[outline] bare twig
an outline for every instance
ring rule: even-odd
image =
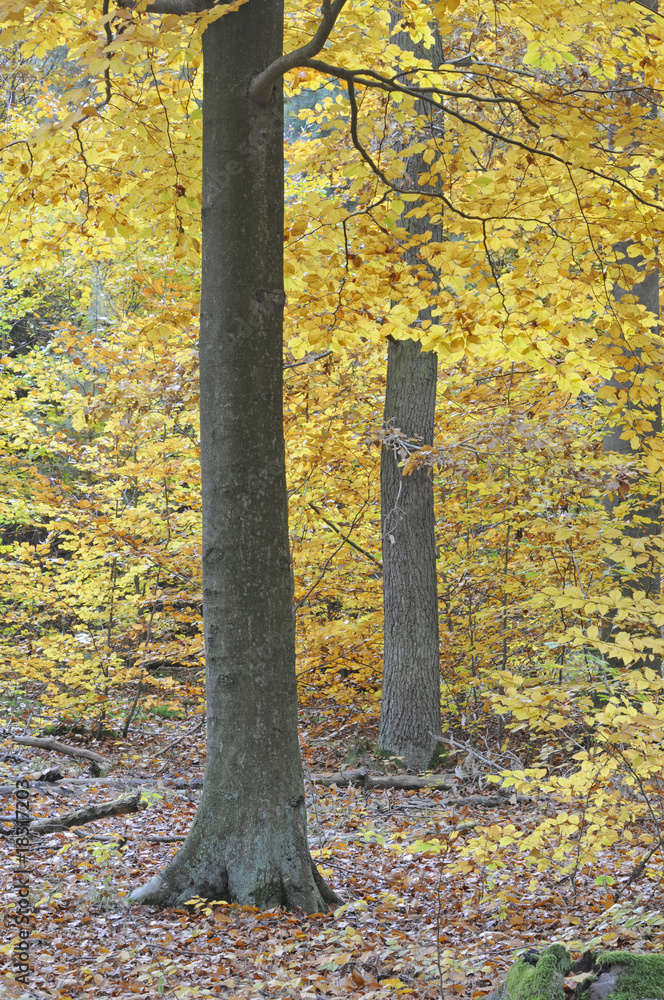
[[[154,595],[147,627],[145,644],[143,650],[143,657],[141,665],[141,673],[137,687],[136,693],[124,724],[122,732],[122,737],[126,739],[129,731],[130,725],[138,704],[143,687],[143,679],[145,675],[146,665],[146,658],[147,648],[151,640],[151,632],[153,619],[157,605],[157,591],[162,567],[158,565],[156,577],[153,591]]]
[[[445,864],[446,855],[449,850],[449,843],[446,844],[447,850],[441,857],[440,864],[437,891],[436,935],[436,953],[440,1000],[444,1000],[443,980],[441,954],[441,939],[442,893],[442,877]]]
[[[199,731],[206,722],[205,716],[203,716],[196,725],[195,727],[188,731],[180,737],[170,743],[162,752],[165,755],[176,746],[183,742],[188,737]],[[157,776],[164,771],[168,765],[167,761],[156,773]]]
[[[322,569],[317,579],[304,596],[297,603],[293,609],[296,613],[318,586],[322,580],[331,562],[347,542],[360,519],[366,505],[365,503],[354,519],[349,530],[347,535],[343,536],[340,544],[328,558],[324,564]]]
[[[664,849],[664,846],[660,840],[657,840],[641,861],[636,867],[622,887],[621,887],[613,894],[613,901],[618,902],[620,898],[630,885],[636,881],[640,877],[651,858],[659,848]]]
[[[108,52],[106,66],[104,71],[105,89],[105,99],[95,106],[98,112],[109,104],[111,97],[110,54]],[[106,37],[107,46],[111,45],[113,41],[113,34],[110,23],[109,8],[109,0],[103,0],[102,9],[102,14],[104,21],[104,29]]]
[[[344,542],[353,548],[375,564],[378,569],[382,572],[383,567],[381,562],[368,551],[353,541],[348,537],[344,536],[341,529],[322,515],[321,511],[313,504],[309,503],[308,505],[321,519],[329,527],[338,534],[344,538]]]
[[[331,349],[318,354],[308,354],[301,360],[283,365],[284,370],[313,363],[323,359],[329,356],[333,353]]]

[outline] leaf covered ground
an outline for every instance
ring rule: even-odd
[[[30,946],[32,969],[27,990],[13,981],[17,858],[12,837],[3,837],[4,929],[1,951],[0,996],[77,998],[134,996],[295,998],[332,996],[437,998],[441,995],[470,998],[488,995],[519,951],[562,940],[574,954],[594,946],[662,951],[664,920],[660,913],[661,877],[656,854],[641,876],[627,885],[635,865],[622,840],[608,846],[601,859],[601,873],[581,864],[562,877],[555,865],[538,865],[518,849],[518,842],[547,818],[558,820],[564,807],[550,797],[498,797],[481,773],[468,774],[454,759],[445,763],[457,781],[452,791],[408,792],[331,787],[307,781],[311,846],[320,867],[344,902],[334,913],[314,916],[218,904],[159,910],[128,906],[127,894],[165,865],[180,843],[154,840],[185,835],[193,819],[205,760],[205,744],[201,729],[165,753],[178,733],[171,725],[145,724],[127,739],[92,745],[114,762],[109,778],[82,785],[67,781],[88,772],[57,755],[2,742],[3,819],[14,810],[10,788],[18,776],[37,777],[47,766],[58,765],[64,777],[56,786],[41,782],[31,790],[31,817],[50,816],[121,794],[107,782],[132,777],[143,782],[143,810],[35,839],[28,866],[33,919]],[[371,755],[372,726],[337,718],[305,717],[302,734],[304,763],[309,774],[362,765],[374,773],[392,765]],[[88,746],[83,735],[66,741]]]

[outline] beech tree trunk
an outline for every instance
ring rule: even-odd
[[[409,768],[423,770],[431,763],[441,731],[438,609],[433,472],[422,469],[404,477],[393,452],[384,446],[381,455],[381,489],[384,621],[384,661],[378,747],[403,758]],[[438,357],[432,352],[422,352],[417,340],[397,341],[389,338],[388,351],[384,426],[398,428],[409,438],[420,437],[424,444],[433,444]],[[406,217],[414,203],[409,203],[400,224],[413,234],[431,233],[431,238],[440,241],[443,228],[425,216],[419,220]],[[431,57],[435,65],[443,60],[440,38],[433,53],[418,51],[407,31],[399,31],[390,39],[403,50]],[[427,169],[420,154],[408,160],[407,177],[415,188],[419,174]],[[429,317],[425,289],[419,322]],[[392,12],[391,27],[396,28],[402,16],[399,9]],[[436,290],[438,276],[432,274],[430,285]]]
[[[213,22],[204,32],[203,163],[203,269],[200,344],[201,431],[203,511],[203,605],[206,659],[207,723],[207,764],[200,805],[189,835],[173,861],[130,898],[146,904],[179,905],[196,896],[268,908],[280,905],[316,913],[338,900],[320,877],[308,851],[302,766],[298,747],[294,622],[289,547],[282,410],[283,236],[283,117],[281,80],[263,105],[249,95],[250,81],[282,53],[283,0],[251,2]]]
[[[638,498],[639,483],[630,483],[631,498],[629,519],[621,524],[622,533],[627,538],[642,540],[661,536],[661,498],[659,490]],[[636,578],[626,581],[618,567],[612,567],[616,584],[627,596],[642,590],[646,597],[658,602],[662,585],[656,559],[659,555],[659,548],[646,541],[645,548],[650,558]],[[642,361],[640,349],[631,349],[624,343],[619,346],[620,367],[609,383],[618,390],[629,392],[647,365]],[[628,399],[625,410],[628,417],[641,417],[641,434],[649,426],[648,437],[661,436],[662,425],[661,401],[649,406]],[[659,318],[659,271],[653,271],[645,274],[628,292],[650,311]],[[634,453],[629,440],[621,438],[627,422],[608,428],[603,440],[604,454],[617,454],[631,457]],[[643,259],[630,256],[630,244],[618,244],[615,249],[618,257],[640,271],[645,271]],[[648,667],[660,669],[662,658],[654,654],[647,654],[630,664],[631,668]],[[616,509],[624,500],[615,492],[612,499],[607,498],[606,505],[609,514],[614,518]],[[603,637],[609,642],[615,626],[610,616],[603,630]],[[623,660],[609,656],[608,661],[611,666],[624,670]],[[612,292],[618,301],[628,290],[616,286]],[[652,635],[660,638],[660,628],[652,625]],[[655,338],[659,333],[659,327],[653,331]]]
[[[638,303],[659,319],[660,313],[659,288],[660,275],[658,270],[648,271],[647,264],[630,243],[616,243],[614,248],[618,262],[629,265],[644,276],[629,289],[614,285],[613,294],[618,302],[626,293],[635,296]],[[661,536],[661,491],[657,490],[632,503],[629,521],[621,526],[625,537],[640,540]],[[660,555],[657,543],[649,544],[646,540],[645,549],[651,556],[638,577],[626,583],[618,568],[613,567],[616,585],[627,595],[642,590],[652,601],[659,601],[661,592],[661,576],[656,558]],[[620,342],[617,353],[619,360],[615,373],[609,384],[630,394],[635,380],[648,366],[648,360],[643,361],[642,350]],[[661,399],[649,406],[628,397],[626,408],[628,417],[641,417],[640,435],[652,438],[660,436],[662,429]],[[633,450],[629,440],[621,438],[626,426],[621,423],[608,429],[603,440],[604,454],[633,455]],[[661,671],[662,656],[648,654],[629,664],[633,668],[653,667]],[[613,499],[607,499],[606,506],[611,516],[622,499],[614,495]],[[609,641],[615,624],[609,617],[603,630],[603,638]],[[624,668],[622,659],[608,656],[609,665],[619,669]],[[658,5],[657,0],[644,0],[644,5],[657,13]],[[654,637],[661,638],[661,629],[653,625],[650,630]],[[658,325],[652,333],[653,339],[658,337],[660,330]],[[657,117],[657,107],[653,106],[650,114]]]
[[[438,610],[433,482],[432,471],[419,469],[404,477],[394,452],[383,446],[381,461],[381,506],[384,607],[384,663],[378,746],[404,759],[408,767],[420,770],[429,766],[437,745],[436,737],[441,731]],[[419,343],[412,340],[398,341],[390,339],[388,343],[388,361],[385,409],[385,423],[398,428],[409,437],[420,437],[424,444],[432,444],[436,394],[437,356],[430,352],[422,352]]]

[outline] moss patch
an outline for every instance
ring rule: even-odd
[[[564,977],[570,973],[589,972],[588,976],[579,983],[576,990],[576,1000],[664,1000],[664,954],[636,954],[620,951],[586,952],[582,958],[573,964],[566,948],[556,943],[539,954],[532,950],[523,955],[511,966],[506,978],[487,1000],[565,1000]]]
[[[530,952],[512,965],[502,986],[492,995],[495,1000],[564,1000],[564,978],[570,970],[572,964],[569,954],[564,946],[556,944],[549,947],[538,956],[534,952]]]
[[[664,955],[647,955],[618,951],[596,953],[593,957],[594,975],[580,983],[577,992],[577,1000],[584,1000],[600,994],[611,1000],[661,1000],[664,996]],[[613,969],[616,974],[614,983],[609,977]],[[606,986],[605,990],[600,990],[603,976]]]

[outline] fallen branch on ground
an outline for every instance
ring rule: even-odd
[[[175,747],[184,741],[187,737],[192,735],[199,731],[206,721],[206,717],[203,717],[197,724],[197,725],[180,737],[171,742],[162,752],[164,755],[171,751]],[[155,773],[158,775],[162,773],[169,765],[167,763]]]
[[[453,799],[449,799],[444,802],[444,806],[455,806],[474,805],[486,807],[504,807],[511,804],[532,802],[531,796],[517,795],[510,789],[509,794],[501,792],[493,795],[481,795],[481,794],[465,796]]]
[[[33,821],[29,824],[28,832],[32,834],[44,834],[82,825],[102,818],[129,813],[134,813],[138,811],[141,794],[137,792],[134,796],[119,798],[109,802],[93,804],[65,814],[51,818]]]
[[[20,745],[27,746],[36,747],[64,754],[72,757],[85,759],[96,765],[100,768],[110,768],[110,762],[95,752],[86,749],[64,744],[52,738],[44,738],[20,736],[11,736],[12,740]]]
[[[531,797],[522,795],[511,795],[497,794],[488,796],[479,794],[454,798],[436,799],[437,800],[409,798],[390,806],[392,810],[413,811],[418,809],[433,808],[444,809],[460,807],[469,805],[473,806],[505,809],[508,805],[529,803],[533,801]]]
[[[145,836],[140,838],[140,840],[152,843],[171,843],[182,842],[186,840],[186,835],[156,836]]]
[[[171,843],[182,842],[186,839],[186,835],[179,835],[163,836],[151,835],[149,836],[138,836],[134,838],[140,842],[161,843]],[[75,835],[80,839],[91,839],[97,842],[106,843],[118,842],[118,837],[104,836],[80,833],[76,830],[74,830]],[[122,844],[132,840],[131,836],[122,837]]]
[[[338,772],[328,775],[311,775],[311,781],[326,786],[336,785],[340,787],[355,785],[369,789],[393,789],[410,790],[431,789],[452,790],[456,784],[455,778],[445,775],[433,775],[422,778],[411,775],[369,775],[366,770],[358,769]]]

